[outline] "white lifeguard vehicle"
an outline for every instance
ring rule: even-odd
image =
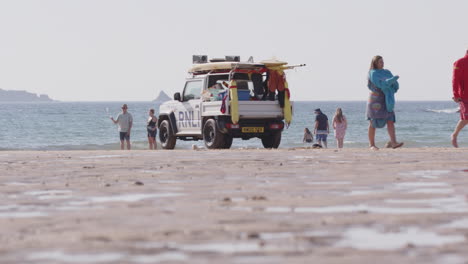
[[[265,148],[278,148],[285,123],[289,124],[292,119],[292,108],[289,98],[289,91],[283,70],[292,68],[297,66],[287,66],[286,62],[273,60],[254,63],[252,59],[247,62],[240,62],[239,56],[227,56],[223,59],[213,59],[208,62],[207,56],[193,56],[193,67],[189,69],[191,77],[186,80],[182,93],[174,93],[174,100],[166,102],[160,105],[158,125],[160,142],[164,149],[174,149],[177,140],[204,140],[205,146],[209,149],[217,149],[230,148],[234,138],[241,138],[245,140],[256,137],[260,138]]]

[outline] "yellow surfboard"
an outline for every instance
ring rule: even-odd
[[[239,120],[238,101],[237,85],[235,80],[231,80],[229,87],[230,93],[230,109],[231,119],[233,124],[237,124]]]
[[[292,112],[289,95],[289,91],[288,86],[286,81],[285,83],[285,87],[286,85],[284,104],[284,118],[286,122],[289,125],[291,123],[292,119]]]

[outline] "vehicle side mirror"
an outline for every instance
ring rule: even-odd
[[[178,92],[174,94],[174,100],[179,101],[181,101],[181,96],[179,92]]]

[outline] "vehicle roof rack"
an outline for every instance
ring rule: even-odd
[[[209,62],[224,62],[227,60],[223,58],[213,58],[209,60],[211,61]]]
[[[225,56],[225,60],[227,61],[240,62],[240,56]]]
[[[193,64],[197,64],[206,63],[208,62],[208,59],[207,55],[193,55]]]
[[[224,57],[226,58],[213,58],[209,60],[209,62],[240,62],[240,56],[236,55],[228,55]],[[208,63],[208,57],[207,55],[193,55],[192,58],[193,64],[199,64]],[[253,62],[253,59],[252,61],[249,62]]]

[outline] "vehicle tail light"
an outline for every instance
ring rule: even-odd
[[[227,123],[226,126],[228,129],[239,129],[240,127],[240,125],[238,124]]]
[[[284,128],[284,124],[282,123],[273,123],[269,125],[270,129],[275,129],[273,130],[278,129],[282,129]]]

